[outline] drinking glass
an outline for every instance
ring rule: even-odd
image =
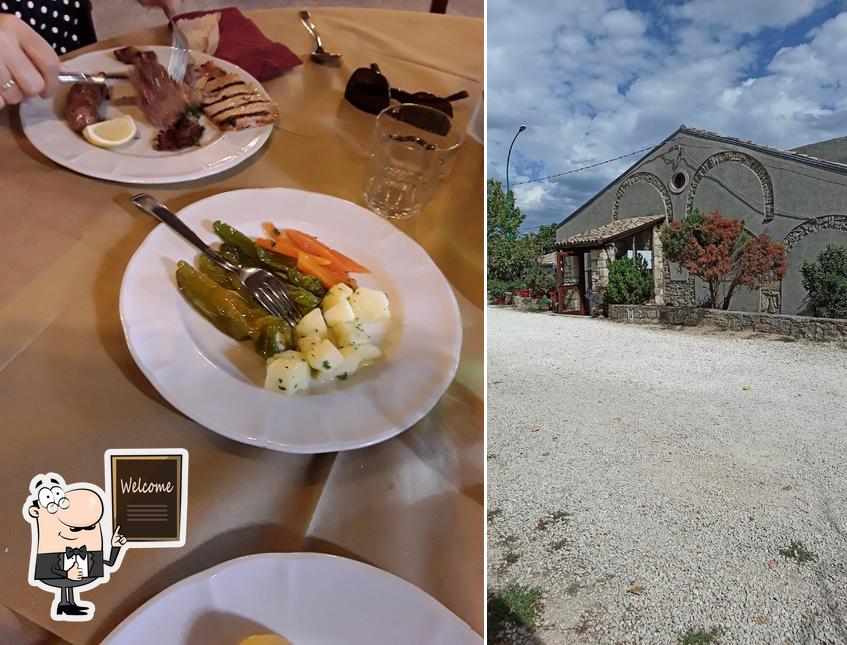
[[[400,104],[386,108],[377,117],[365,173],[364,198],[369,208],[381,216],[391,219],[404,219],[417,214],[433,194],[439,182],[449,171],[463,137],[453,125],[449,116],[439,110],[416,104]]]

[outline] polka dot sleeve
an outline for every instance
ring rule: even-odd
[[[59,55],[64,54],[97,41],[92,21],[90,0],[0,0],[0,13],[10,13],[20,18],[48,42]]]

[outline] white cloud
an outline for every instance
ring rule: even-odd
[[[519,124],[526,123],[530,128],[519,137],[512,154],[511,175],[519,206],[527,213],[526,227],[560,221],[637,160],[636,156],[557,180],[519,185],[522,179],[547,175],[615,157],[661,141],[682,123],[781,147],[790,147],[847,134],[847,100],[842,89],[847,79],[847,13],[840,14],[809,32],[802,43],[778,50],[769,61],[757,59],[766,48],[754,36],[767,27],[779,29],[791,25],[821,7],[823,0],[695,0],[679,5],[667,5],[649,14],[628,9],[624,0],[601,0],[577,2],[488,0],[488,63],[489,177],[504,177],[506,151]]]

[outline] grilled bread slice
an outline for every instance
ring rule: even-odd
[[[196,86],[203,91],[203,112],[220,130],[237,130],[274,123],[278,115],[278,107],[274,102],[270,101],[253,86],[243,81],[238,74],[224,72],[215,66],[207,64],[202,67],[205,75]]]

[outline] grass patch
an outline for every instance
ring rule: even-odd
[[[503,512],[502,509],[490,509],[487,513],[487,521],[490,523],[497,517],[501,516]]]
[[[535,527],[537,531],[544,531],[548,528],[549,524],[548,520],[547,520],[543,518],[539,519],[537,524],[536,527]]]
[[[551,544],[551,549],[558,551],[568,546],[570,542],[566,539],[562,539],[556,541]]]
[[[682,645],[708,645],[716,642],[722,631],[717,627],[713,627],[709,629],[699,628],[689,628],[687,631],[680,635],[679,642]]]
[[[535,632],[543,607],[542,591],[538,588],[511,583],[498,592],[490,592],[488,596],[487,619],[489,637],[493,639],[500,635],[510,624],[522,627],[530,632]]]
[[[558,510],[551,514],[550,519],[554,522],[568,522],[572,514],[566,511]]]
[[[779,549],[779,554],[787,559],[793,559],[799,564],[816,561],[817,557],[814,553],[809,550],[800,542],[796,540],[792,540],[788,546]]]
[[[513,551],[509,550],[505,555],[504,559],[507,565],[510,565],[515,563],[520,559],[520,555],[517,551]]]
[[[780,336],[775,339],[778,341],[789,343],[797,342],[797,339],[793,337],[789,336]]]

